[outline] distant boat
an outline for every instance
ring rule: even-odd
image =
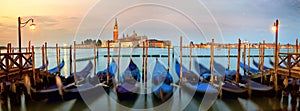
[[[169,99],[173,94],[173,86],[170,85],[173,83],[173,79],[171,75],[163,65],[156,58],[156,62],[154,68],[152,72],[152,83],[154,87],[152,89],[153,94],[158,98],[163,101],[165,101]]]
[[[98,77],[100,83],[103,83],[110,86],[112,85],[112,78],[114,77],[118,67],[117,64],[113,58],[112,61],[109,66],[109,82],[110,84],[105,83],[107,82],[107,68],[106,68],[102,70],[97,72],[96,74]]]
[[[257,74],[257,73],[262,72],[258,70],[251,67],[249,68],[249,66],[247,64],[244,64],[243,62],[240,62],[240,67],[245,70],[246,72],[248,72],[248,69],[251,74]],[[249,68],[249,69],[248,68]]]
[[[194,65],[196,70],[200,76],[202,76],[205,80],[209,81],[211,76],[211,75],[210,71],[211,73],[210,69],[206,68],[204,65],[200,64],[195,60],[195,61]],[[218,76],[218,74],[215,75]]]
[[[95,85],[99,84],[103,84],[104,85],[103,89],[104,88],[107,93],[108,93],[111,86],[113,85],[112,80],[115,75],[116,72],[118,67],[114,59],[112,59],[112,61],[109,66],[109,72],[108,72],[110,76],[109,79],[110,84],[109,82],[109,84],[105,83],[107,82],[107,68],[106,68],[102,70],[98,71],[94,77],[89,77],[88,79],[91,84]]]
[[[224,82],[220,83],[222,84],[222,97],[234,98],[236,97],[243,96],[247,90],[248,89],[239,86],[233,82],[228,80],[226,80],[226,76]],[[224,67],[220,64],[216,62],[214,62],[214,66],[217,71],[216,73],[215,71],[216,74],[219,73],[226,73],[225,68],[226,67]],[[207,73],[211,75],[210,72],[210,70],[202,65],[203,64],[196,62],[198,61],[195,61],[195,65],[196,65],[200,64],[199,65],[199,69],[197,69],[197,65],[196,67],[196,70],[201,70],[201,69],[205,71],[202,72],[209,72]],[[220,88],[219,84],[215,83],[214,82],[214,86],[218,87],[219,88]],[[222,74],[217,74],[220,76],[216,76],[218,77],[222,76],[221,75]],[[227,74],[223,74],[225,75]]]
[[[45,64],[39,67],[40,70],[44,70],[45,69],[47,65]]]
[[[270,59],[269,58],[269,63],[274,67],[275,67],[275,63]]]
[[[77,83],[81,83],[82,82],[87,78],[88,74],[90,74],[91,69],[92,71],[93,65],[91,61],[87,62],[89,63],[81,70],[82,71],[76,72],[76,75]],[[71,73],[69,77],[66,78],[66,82],[70,83],[73,82],[74,82],[74,73],[75,72]]]
[[[259,70],[259,67],[262,65],[260,64],[253,59],[253,63],[255,67],[256,66]],[[272,68],[266,67],[268,66],[263,66],[263,70],[267,70]]]
[[[130,58],[130,62],[128,66],[121,76],[120,85],[119,83],[116,87],[116,90],[117,96],[119,100],[126,100],[131,99],[129,100],[136,99],[138,94],[137,93],[138,89],[137,84],[137,82],[140,82],[140,75],[139,70],[136,64]]]
[[[48,72],[53,74],[58,73],[58,66],[57,66],[53,68],[49,70],[48,71]],[[64,60],[62,60],[62,62],[60,64],[59,68],[62,69],[63,68],[65,64]]]
[[[269,57],[269,62],[274,68],[275,66],[275,65],[274,61],[272,61]],[[282,64],[281,63],[279,67],[283,68],[287,68],[286,67],[285,63],[284,65]]]
[[[205,81],[200,81],[200,76],[193,72],[193,71],[186,69],[182,64],[182,76],[183,76],[182,80],[184,87],[185,88],[189,91],[191,91],[191,93],[195,92],[200,96],[204,96],[204,94],[217,94],[219,93],[218,89],[217,89],[213,86],[208,83],[204,82]],[[175,69],[178,77],[180,77],[180,64],[176,59]]]

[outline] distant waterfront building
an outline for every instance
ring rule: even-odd
[[[113,33],[113,41],[116,42],[117,42],[118,38],[118,27],[117,18],[115,18],[115,23]]]
[[[122,38],[118,38],[118,28],[117,19],[115,19],[114,29],[113,34],[113,40],[111,40],[103,41],[101,47],[106,47],[108,46],[108,42],[110,42],[110,47],[119,47],[119,43],[120,41],[121,47],[143,47],[143,41],[149,40],[149,47],[162,47],[171,46],[171,41],[167,40],[167,41],[152,39],[148,40],[148,37],[146,35],[140,36],[134,31],[133,32],[129,37],[127,33],[126,37],[125,37],[124,33]]]
[[[144,35],[145,36],[138,36],[136,32],[134,30],[131,36],[128,36],[128,33],[126,37],[125,36],[123,33],[123,37],[118,40],[118,42],[121,42],[121,46],[124,47],[141,47],[142,42],[147,39],[148,39],[148,37]]]
[[[149,42],[149,47],[162,47],[171,46],[171,41],[169,40],[165,41],[153,39],[148,40]]]

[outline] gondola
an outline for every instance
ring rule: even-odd
[[[206,94],[210,95],[214,95],[219,93],[218,89],[217,89],[213,86],[206,82],[202,81],[200,81],[200,76],[193,72],[193,71],[186,69],[182,64],[182,73],[183,79],[182,83],[184,87],[182,88],[186,88],[189,93],[195,93],[195,96],[203,97]],[[180,77],[180,64],[176,59],[175,69],[178,77]]]
[[[88,78],[89,83],[91,83],[93,85],[99,84],[103,84],[105,86],[103,87],[108,94],[109,92],[109,90],[113,84],[113,81],[112,80],[116,73],[118,67],[117,64],[113,58],[112,61],[109,66],[109,76],[110,74],[109,80],[109,84],[105,83],[107,82],[107,68],[104,69],[97,72],[95,76],[94,74],[94,77],[88,77],[89,79]]]
[[[239,78],[241,78],[240,81],[243,84],[245,84],[245,86],[251,89],[253,93],[261,95],[262,93],[260,92],[268,92],[272,90],[273,88],[273,87],[265,85],[262,84],[254,81],[248,78],[246,75],[242,76],[240,75],[242,74],[239,74]],[[232,80],[235,80],[235,76],[234,72],[236,73],[236,71],[232,71],[234,73],[228,74],[226,74],[226,78],[227,77]],[[244,69],[247,71],[248,71],[248,67],[246,64],[245,66],[241,66],[242,68],[245,67]],[[250,68],[250,70],[252,69],[252,71],[249,72],[255,72],[259,71],[255,69],[254,68]],[[239,63],[242,65],[242,64],[244,65],[243,63]]]
[[[76,76],[80,76],[84,78],[85,81],[82,83],[77,84],[79,85],[73,85],[75,86],[66,89],[65,92],[66,92],[64,98],[64,99],[68,100],[69,99],[76,98],[82,100],[80,99],[84,99],[85,103],[86,101],[95,99],[95,97],[97,97],[102,94],[109,91],[110,85],[109,85],[100,79],[99,76],[99,74],[101,74],[105,73],[105,75],[106,76],[107,69],[106,69],[99,71],[98,71],[97,75],[92,76],[94,77],[88,76],[89,73],[80,73],[83,72],[89,72],[87,68],[86,68],[84,69],[78,73],[76,73]],[[116,74],[117,65],[114,60],[113,58],[112,61],[110,64],[109,69],[109,73],[112,79],[113,76],[114,78],[115,72]],[[89,63],[90,70],[91,68],[92,70],[93,64]],[[104,76],[104,75],[100,75],[100,76]]]
[[[255,67],[256,66],[259,70],[259,68],[261,65],[253,59],[253,63]],[[263,70],[268,70],[272,68],[265,66],[264,67],[263,65]]]
[[[257,73],[262,72],[254,68],[250,67],[247,64],[244,64],[243,62],[240,62],[240,67],[245,70],[246,72],[248,72],[248,70],[249,70],[250,73],[252,74],[257,74]],[[249,68],[249,69],[248,69]]]
[[[201,77],[204,77],[202,78],[208,81],[210,81],[211,75],[211,70],[207,68],[203,65],[200,63],[198,63],[195,59],[194,63],[195,61],[194,65],[196,70]],[[222,76],[219,72],[221,71],[216,72],[215,70],[214,72],[214,76],[217,77],[222,77]],[[224,72],[223,70],[222,72]]]
[[[64,97],[63,95],[64,100],[68,100],[76,98],[77,99],[86,101],[88,100],[92,100],[99,96],[100,95],[105,93],[105,89],[103,89],[103,86],[107,86],[101,83],[97,84],[93,84],[89,82],[85,82],[85,83],[74,85],[73,85],[70,87],[64,89]]]
[[[269,58],[269,62],[274,68],[275,63],[270,59]],[[284,68],[286,68],[286,65],[280,64],[279,67]]]
[[[53,68],[48,70],[48,72],[54,74],[58,73],[58,66],[57,66]],[[59,68],[62,69],[63,68],[65,64],[64,60],[62,60],[62,62],[60,64]]]
[[[45,69],[47,65],[45,64],[39,67],[40,70],[44,70]]]
[[[116,85],[116,92],[118,99],[118,100],[122,101],[123,100],[131,100],[136,99],[138,95],[137,92],[138,90],[139,92],[138,83],[139,81],[140,83],[140,79],[141,79],[139,70],[136,64],[130,58],[130,62],[128,66],[121,76],[120,81],[120,83]]]
[[[92,71],[93,65],[91,61],[87,62],[89,63],[81,70],[82,71],[76,72],[76,82],[79,83],[85,82],[85,81],[87,77],[89,73],[90,74],[91,69]],[[65,80],[66,83],[70,83],[74,82],[74,73],[71,73],[70,76],[68,76]]]
[[[32,89],[32,94],[35,96],[31,96],[36,100],[48,99],[50,101],[56,101],[63,100],[65,95],[67,95],[66,93],[66,89],[72,89],[76,86],[75,85],[74,81],[62,82],[63,83],[59,82],[60,83],[63,85],[62,88],[58,87],[56,83],[53,81],[60,81],[58,80],[62,78],[58,76],[54,78],[49,78],[49,81],[52,81],[51,85],[45,88],[41,89]],[[89,65],[92,63],[90,62],[89,62],[86,67],[79,72],[76,73],[82,73],[89,74],[91,69],[92,69],[93,65]],[[72,78],[70,77],[70,79],[74,79]],[[73,95],[72,97],[74,97]],[[69,97],[68,99],[70,99]]]
[[[156,58],[156,62],[154,68],[152,72],[152,86],[153,84],[152,92],[155,96],[156,97],[162,101],[165,101],[169,99],[173,94],[173,86],[171,86],[171,83],[173,83],[173,79],[171,75],[163,65]]]
[[[231,98],[242,97],[246,97],[244,96],[246,93],[247,89],[243,87],[238,86],[238,85],[230,80],[226,80],[226,76],[224,82],[222,82],[222,97]],[[217,72],[213,73],[218,75],[220,75],[216,77],[224,77],[219,73],[226,73],[226,72],[224,69],[226,68],[221,65],[221,64],[214,62],[214,68],[217,69]],[[207,75],[211,75],[210,72],[210,70],[202,65],[202,64],[197,62],[196,60],[195,62],[195,66],[197,71],[200,72],[199,70],[202,70],[202,72],[206,72]],[[218,87],[219,89],[220,87],[220,85],[218,83],[214,82],[214,86]],[[227,72],[229,73],[231,73],[232,72]],[[197,66],[198,64],[198,68]]]
[[[110,84],[105,83],[107,82],[107,68],[106,68],[103,70],[97,72],[96,74],[99,80],[99,81],[97,80],[96,82],[99,83],[97,82],[103,83],[109,86],[112,86],[113,79],[112,78],[114,77],[117,70],[117,66],[118,68],[117,64],[113,58],[111,64],[110,62],[109,71],[109,82]],[[95,80],[93,81],[95,82]]]

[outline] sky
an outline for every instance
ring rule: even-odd
[[[196,43],[203,43],[210,42],[213,37],[217,43],[237,43],[238,39],[247,40],[252,43],[262,42],[264,40],[271,43],[275,41],[275,36],[271,29],[271,27],[277,18],[280,20],[279,32],[279,43],[284,44],[289,43],[294,44],[296,38],[299,38],[300,32],[300,0],[253,0],[249,1],[233,0],[163,0],[93,0],[28,0],[24,1],[16,0],[0,0],[0,46],[6,46],[7,43],[12,43],[13,46],[17,47],[18,36],[17,29],[17,17],[22,17],[23,22],[33,17],[35,25],[37,26],[35,30],[29,30],[30,23],[21,29],[22,37],[22,46],[26,46],[29,39],[33,45],[40,46],[45,42],[54,47],[56,43],[70,45],[75,41],[79,43],[84,40],[89,38],[94,39],[108,40],[112,39],[114,20],[117,17],[119,26],[119,39],[127,35],[131,35],[134,30],[139,35],[146,35],[150,38],[166,40],[171,40],[173,45],[178,45],[180,36],[182,35],[184,44],[188,44],[190,40]]]

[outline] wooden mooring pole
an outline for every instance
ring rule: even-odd
[[[19,63],[20,67],[19,65],[20,68],[19,69],[20,75],[23,75],[23,71],[22,73],[23,68],[23,64],[22,60],[23,60],[21,53],[21,47],[20,47],[20,51],[19,49],[20,54],[17,56],[21,57],[19,59]],[[19,46],[21,46],[21,45],[19,43]],[[11,49],[11,44],[10,47]],[[8,80],[8,75],[7,78]]]
[[[248,48],[248,69],[250,69],[250,65],[251,61],[249,60],[251,59],[250,56],[250,51],[251,47],[250,49],[250,44],[249,42],[247,46]],[[250,74],[250,70],[248,70],[247,73]]]
[[[237,66],[236,79],[236,83],[239,83],[239,79],[240,65],[240,55],[241,45],[241,41],[242,40],[238,39],[238,51],[237,62]]]
[[[274,55],[275,59],[275,86],[276,96],[278,93],[278,89],[279,91],[278,86],[278,67],[279,59],[278,61],[279,57],[279,53],[280,45],[277,44],[279,44],[278,41],[278,36],[279,26],[278,28],[279,24],[279,21],[278,18],[274,24],[275,28],[276,26],[275,35],[275,45],[276,43],[275,48],[275,57]]]
[[[94,45],[94,74],[92,75],[96,76],[97,71],[96,73],[97,64],[96,62],[97,54],[97,47],[98,46]]]
[[[174,47],[172,47],[172,60],[174,60]]]
[[[31,41],[29,41],[28,44],[28,52],[30,52],[31,45]]]
[[[259,55],[258,59],[259,61],[258,62],[260,66],[257,68],[262,72],[263,71],[262,66],[261,68],[262,62],[262,47],[263,47],[260,41],[259,46]],[[261,83],[263,83],[263,73],[261,73]]]
[[[12,65],[12,61],[9,61],[9,59],[4,59],[7,61],[5,61],[8,69],[10,69],[11,64],[10,66],[11,63]],[[7,46],[7,53],[12,53],[10,52],[11,50],[11,43],[8,43]],[[6,78],[8,81],[8,73],[6,73]]]
[[[47,42],[45,42],[45,55],[46,67],[46,72],[48,72],[48,62],[47,49]]]
[[[260,82],[263,83],[265,82],[263,81],[267,78],[266,77],[264,74],[264,60],[265,46],[265,40],[263,40],[262,47],[261,51],[262,49],[261,55],[262,53],[261,60],[261,67],[260,65],[261,69],[262,77],[260,78],[264,79]]]
[[[169,73],[170,69],[170,44],[168,47],[168,69],[167,69]]]
[[[57,63],[58,73],[60,73],[60,66],[59,53],[59,47],[57,43],[56,44],[56,57]]]
[[[179,84],[181,87],[182,83],[182,35],[180,38],[180,82]],[[181,91],[180,90],[180,92],[181,92]]]
[[[42,45],[42,63],[43,71],[45,69],[44,64],[45,66],[45,47],[46,46]]]
[[[142,71],[143,81],[145,84],[145,41],[143,41],[142,54]]]
[[[106,82],[107,84],[105,85],[109,85],[109,81],[110,73],[109,75],[110,70],[109,72],[110,60],[110,41],[108,41],[107,54],[107,70],[106,77],[107,81]]]
[[[121,42],[119,42],[118,55],[118,62],[117,60],[118,64],[117,62],[118,67],[117,72],[118,70],[117,77],[118,83],[120,83],[120,58],[121,46]]]
[[[35,65],[35,57],[34,46],[32,46],[32,68],[33,74],[34,86],[36,86],[37,76],[36,78]]]
[[[73,61],[74,67],[74,80],[75,86],[77,84],[76,73],[76,41],[74,41],[74,46],[73,50],[74,48],[73,55],[74,59],[73,57],[74,63]]]
[[[146,52],[145,65],[145,87],[147,93],[147,86],[148,72],[148,54],[149,42],[147,38],[146,41]]]
[[[245,67],[246,65],[246,45],[247,44],[243,43],[243,63]],[[251,73],[246,74],[246,68],[245,70],[246,66],[244,69],[244,75],[247,75]],[[249,70],[249,69],[248,68],[248,70]]]
[[[228,44],[228,66],[227,68],[229,71],[230,67],[230,50],[231,46],[232,45]]]
[[[70,69],[69,68],[70,71],[70,76],[72,73],[72,45],[70,45],[69,52],[69,57],[70,67],[69,65]]]
[[[192,46],[193,42],[191,41],[189,45],[190,50],[189,61],[189,70],[191,70],[192,58]]]
[[[299,49],[298,51],[298,46],[299,42],[298,44],[298,38],[296,38],[296,42],[295,46],[296,48],[295,49],[295,53],[298,53]]]
[[[214,77],[215,79],[214,74],[214,39],[212,39],[212,41],[210,49],[210,69],[211,75],[210,82],[213,83],[214,81]]]
[[[182,37],[180,37],[180,83],[182,80]]]

